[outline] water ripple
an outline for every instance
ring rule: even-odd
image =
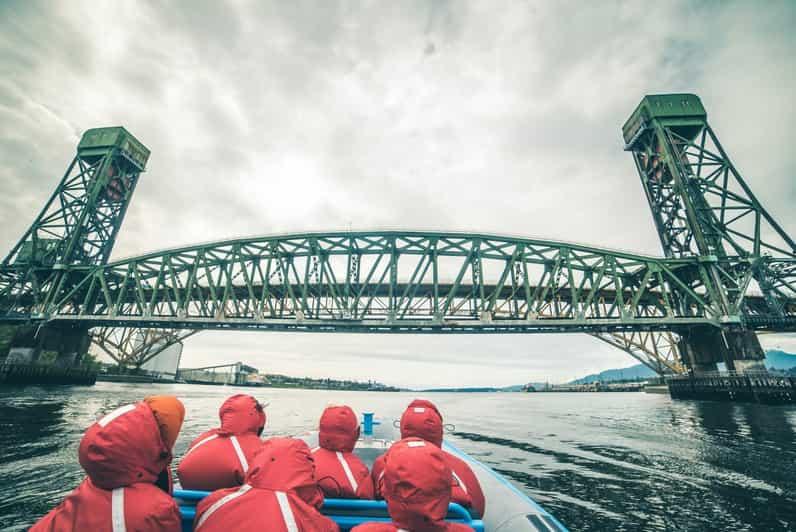
[[[716,403],[673,402],[665,396],[613,393],[593,394],[435,394],[431,397],[458,431],[448,436],[460,447],[505,475],[574,530],[594,531],[603,530],[792,530],[796,519],[796,408]],[[91,388],[30,388],[0,391],[0,531],[24,530],[79,484],[84,475],[77,461],[77,447],[84,429],[105,412],[150,394],[176,394],[186,405],[186,420],[174,450],[181,457],[192,439],[217,424],[217,409],[226,396],[253,390],[222,387],[175,385],[148,386],[103,383]],[[254,391],[259,399],[270,402],[266,435],[293,435],[315,427],[321,411],[329,403],[348,403],[358,411],[373,410],[389,424],[415,395],[262,389]]]

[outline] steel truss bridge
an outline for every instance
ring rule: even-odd
[[[320,332],[417,333],[588,333],[622,349],[661,374],[710,369],[719,361],[740,369],[763,358],[755,331],[796,331],[796,244],[760,204],[730,161],[707,122],[705,110],[695,95],[646,96],[623,128],[627,151],[632,153],[663,247],[665,257],[651,257],[568,243],[494,235],[427,231],[388,231],[309,233],[237,239],[170,250],[109,262],[112,247],[149,151],[121,127],[88,130],[79,144],[76,157],[42,213],[0,266],[0,320],[21,325],[16,345],[35,348],[40,342],[30,328],[45,325],[59,342],[90,330],[92,340],[121,364],[140,365],[169,345],[203,329],[241,329]]]

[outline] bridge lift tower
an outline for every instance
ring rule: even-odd
[[[107,263],[140,175],[145,169],[150,150],[122,127],[108,127],[87,130],[78,145],[76,154],[59,184],[34,222],[1,263],[6,282],[15,287],[13,296],[0,303],[0,307],[13,306],[18,298],[30,298],[31,317],[35,318],[52,304],[53,298],[92,268]],[[89,347],[90,337],[87,326],[69,324],[41,327],[37,325],[18,327],[11,346],[30,361],[35,361],[44,348],[58,352],[58,363],[65,366],[78,363]]]
[[[755,317],[745,298],[750,287],[762,291],[767,306],[766,315],[783,318],[782,301],[794,293],[793,278],[796,244],[760,203],[728,157],[707,120],[707,114],[699,98],[692,94],[647,95],[622,128],[626,150],[632,153],[653,217],[665,256],[671,258],[697,257],[699,261],[708,265],[706,278],[688,280],[717,295],[714,300],[726,325],[755,321]],[[764,354],[754,330],[708,327],[695,327],[680,339],[679,348],[685,363],[696,372],[715,370],[717,362],[724,362],[730,370],[764,370],[762,362]]]

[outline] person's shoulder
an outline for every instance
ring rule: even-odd
[[[157,531],[179,531],[181,527],[181,514],[175,499],[153,484],[145,483],[136,483],[125,488],[125,512],[128,522],[133,523],[136,530]]]
[[[197,514],[201,513],[216,501],[228,494],[241,490],[241,486],[234,486],[234,487],[215,490],[198,502],[196,509]]]
[[[456,455],[449,452],[445,451],[445,458],[447,462],[449,467],[454,470],[457,474],[468,473],[475,478],[475,476],[469,463],[465,460]]]
[[[444,455],[446,459],[449,463],[464,464],[469,466],[465,460],[447,450],[443,449]]]
[[[192,448],[200,442],[212,436],[216,435],[220,432],[218,428],[213,428],[201,434],[192,441],[189,446],[189,450]]]
[[[346,460],[350,463],[358,465],[356,466],[361,466],[367,469],[365,462],[358,456],[352,452],[343,453]]]
[[[382,453],[384,454],[379,455],[374,461],[371,469],[374,471],[378,469],[383,469],[386,457],[386,453]]]
[[[311,448],[310,452],[313,457],[322,456],[326,457],[327,456],[334,456],[335,452],[324,448],[319,446]]]
[[[171,502],[174,503],[174,498],[153,483],[136,483],[125,487],[125,496],[135,496],[139,495],[155,501]]]

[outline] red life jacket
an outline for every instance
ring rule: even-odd
[[[171,462],[171,453],[165,446],[152,411],[144,402],[124,406],[106,415],[89,428],[79,446],[79,461],[88,476],[66,499],[31,528],[34,532],[53,531],[76,531],[119,532],[128,531],[181,532],[180,512],[173,498],[154,484]]]
[[[304,441],[288,438],[273,438],[263,443],[261,451],[254,457],[243,486],[218,490],[201,501],[197,507],[193,530],[199,532],[227,532],[231,531],[252,532],[266,530],[270,532],[339,532],[338,526],[330,519],[320,514],[319,509],[323,503],[323,495],[316,483],[313,472],[314,464],[309,449]]]
[[[360,433],[359,423],[352,409],[347,406],[327,407],[321,417],[319,429],[319,447],[314,448],[312,452],[315,463],[315,476],[326,497],[335,498],[345,498],[372,499],[374,494],[372,480],[367,466],[352,452]]]
[[[239,394],[228,398],[221,406],[219,412],[222,427],[205,432],[192,442],[176,470],[181,486],[185,489],[208,491],[241,485],[250,466],[251,461],[262,445],[259,435],[265,424],[266,416],[256,399],[248,395]]]
[[[418,437],[441,447],[443,429],[442,418],[436,406],[428,400],[414,400],[403,413],[400,424],[402,438],[413,437]],[[485,510],[485,498],[480,484],[468,464],[461,459],[443,450],[445,460],[452,473],[451,488],[451,501],[473,510],[483,517]],[[372,470],[375,496],[383,499],[383,479],[381,478],[384,466],[384,454],[374,462]]]
[[[395,443],[385,455],[383,481],[388,510],[393,523],[368,523],[355,527],[352,531],[361,532],[393,532],[401,530],[415,532],[459,532],[474,530],[467,525],[444,522],[450,500],[450,480],[452,473],[446,462],[443,451],[431,443],[419,438],[407,438]]]

